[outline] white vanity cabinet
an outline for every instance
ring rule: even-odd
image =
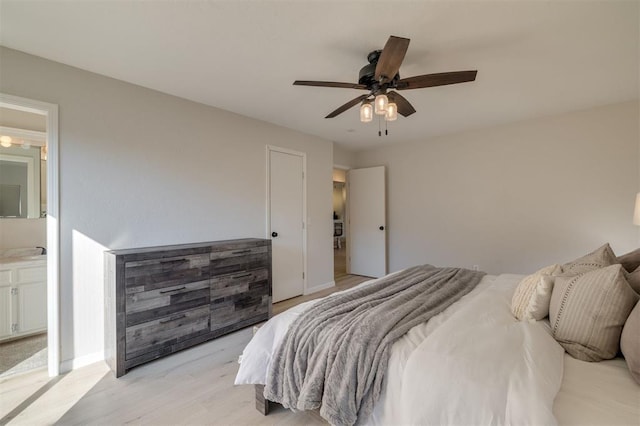
[[[0,341],[45,331],[47,326],[47,313],[46,256],[37,256],[36,260],[32,257],[25,259],[18,258],[14,259],[8,259],[0,261]]]

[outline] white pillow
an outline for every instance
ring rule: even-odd
[[[542,275],[539,280],[534,292],[531,297],[528,305],[524,313],[523,319],[531,322],[540,321],[549,315],[549,308],[555,277],[551,275]]]
[[[552,287],[547,289],[549,282],[545,282],[540,290],[540,296],[537,295],[538,291],[538,286],[541,285],[541,280],[543,276],[548,276],[558,274],[562,271],[560,265],[555,264],[546,267],[522,279],[518,285],[513,296],[511,309],[514,316],[519,320],[527,320],[532,318],[536,318],[544,312],[544,316],[539,319],[541,319],[548,314],[548,301],[546,309],[541,308],[544,304],[547,293],[551,293]],[[534,299],[532,307],[530,312],[530,305]]]

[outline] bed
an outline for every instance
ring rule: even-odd
[[[574,358],[556,341],[549,319],[520,321],[513,316],[514,295],[526,276],[505,274],[499,276],[485,275],[474,288],[445,309],[428,320],[413,327],[392,344],[380,391],[371,412],[354,420],[336,421],[335,417],[328,417],[332,423],[381,425],[400,424],[555,424],[569,425],[603,424],[640,425],[640,385],[635,382],[625,360],[619,357],[599,362],[587,362]],[[242,354],[235,384],[264,385],[268,383],[273,359],[282,342],[287,339],[287,332],[296,319],[324,300],[376,284],[380,280],[370,280],[352,289],[298,305],[272,318],[259,329]],[[297,409],[291,404],[284,404],[288,408]]]

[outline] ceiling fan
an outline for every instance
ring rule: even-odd
[[[398,113],[405,117],[417,112],[407,99],[395,91],[432,87],[474,81],[478,70],[449,72],[421,75],[401,79],[398,72],[409,45],[410,39],[401,37],[390,36],[383,49],[370,52],[367,57],[369,64],[364,66],[359,73],[359,79],[357,84],[336,82],[295,80],[293,85],[359,89],[368,91],[368,94],[364,94],[346,103],[330,113],[324,118],[334,118],[361,102],[360,121],[367,122],[372,121],[374,112],[378,115],[384,115],[387,121],[392,121],[396,119]]]

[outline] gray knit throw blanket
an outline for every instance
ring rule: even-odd
[[[333,425],[351,425],[364,422],[372,412],[374,404],[379,396],[392,344],[416,325],[427,321],[471,291],[482,279],[484,272],[455,268],[437,268],[430,265],[414,267],[345,293],[328,297],[303,312],[291,325],[285,337],[273,355],[264,392],[265,399],[280,403],[291,410],[311,410],[320,408],[320,415]]]

